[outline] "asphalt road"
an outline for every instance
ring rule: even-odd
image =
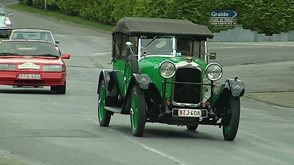
[[[17,165],[105,165],[125,165],[136,164],[147,165],[151,164],[162,165],[228,164],[253,165],[292,165],[294,161],[294,124],[293,120],[294,114],[294,109],[261,102],[254,100],[260,95],[266,95],[261,98],[268,102],[270,96],[277,100],[288,100],[278,95],[293,91],[293,74],[290,70],[294,65],[293,47],[291,43],[210,43],[210,51],[217,51],[217,59],[224,68],[225,73],[222,80],[237,75],[244,81],[246,88],[246,96],[241,98],[241,120],[238,134],[234,142],[227,142],[223,140],[221,129],[214,126],[204,126],[200,125],[196,132],[188,132],[185,127],[146,123],[146,131],[143,138],[132,137],[129,116],[117,115],[113,116],[109,127],[105,128],[100,127],[97,122],[97,97],[96,92],[99,70],[112,67],[106,63],[110,62],[111,35],[94,30],[77,26],[55,19],[48,19],[23,12],[6,9],[14,13],[12,20],[15,28],[37,27],[50,29],[55,34],[55,39],[60,40],[60,45],[62,52],[71,54],[71,59],[66,61],[68,69],[67,95],[56,95],[49,92],[49,88],[37,89],[15,89],[8,86],[0,86],[0,164]]]

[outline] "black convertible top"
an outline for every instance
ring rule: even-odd
[[[208,38],[213,38],[213,34],[206,26],[202,25],[195,24],[190,21],[184,20],[171,19],[155,18],[133,17],[126,17],[119,20],[113,30],[113,33],[118,32],[119,32],[130,35],[169,35],[190,36]]]

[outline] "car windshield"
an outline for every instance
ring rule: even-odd
[[[169,55],[173,56],[173,38],[175,37],[169,37],[155,36],[153,37],[143,37],[141,38],[142,52],[144,56],[155,55]],[[194,58],[204,58],[205,52],[205,41],[199,40],[197,40],[191,37],[182,37],[176,36],[175,39],[175,46],[176,56],[191,56]]]
[[[59,54],[55,48],[54,45],[48,42],[27,42],[21,41],[19,42],[2,42],[0,46],[0,56],[14,55],[31,56],[48,56],[59,57]]]
[[[51,33],[49,32],[26,32],[17,31],[13,32],[13,33],[11,37],[11,39],[18,39],[35,40],[40,40],[49,41],[54,44],[54,40]]]
[[[6,15],[4,10],[1,6],[0,9],[0,14],[1,16],[5,16]]]
[[[142,39],[142,50],[145,55],[172,55],[172,37],[163,37],[155,36],[151,38],[147,37]]]

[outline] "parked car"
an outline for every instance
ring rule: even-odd
[[[237,78],[228,79],[219,85],[215,82],[220,79],[223,73],[221,65],[216,62],[210,62],[216,58],[216,53],[212,53],[208,54],[208,44],[207,40],[213,38],[213,35],[207,27],[202,25],[198,25],[186,20],[163,19],[153,18],[141,18],[127,17],[119,20],[113,30],[112,59],[111,63],[114,69],[105,69],[100,72],[97,86],[98,102],[98,119],[100,126],[106,127],[109,126],[111,116],[116,113],[130,115],[131,130],[134,136],[143,136],[146,122],[155,123],[163,123],[172,125],[185,126],[188,130],[195,131],[199,124],[208,125],[212,125],[222,127],[224,139],[230,141],[234,140],[237,134],[240,116],[240,97],[244,94],[245,88],[243,82]]]
[[[12,23],[10,19],[13,15],[13,13],[8,13],[8,14],[6,13],[4,8],[0,5],[0,37],[3,38],[7,38],[9,35],[12,29]]]
[[[3,40],[0,44],[0,85],[11,85],[15,87],[24,87],[28,86],[33,87],[37,87],[50,86],[51,90],[59,94],[66,94],[66,66],[63,59],[70,59],[70,54],[64,54],[60,55],[57,51],[52,43],[47,41],[25,40]]]
[[[41,40],[48,41],[55,45],[55,47],[61,55],[61,51],[58,45],[60,42],[59,40],[55,40],[51,31],[46,29],[13,29],[10,34],[8,38],[8,39],[13,40],[17,39],[35,40]]]

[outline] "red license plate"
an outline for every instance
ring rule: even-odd
[[[39,74],[18,74],[18,78],[21,79],[41,79],[41,75]]]

